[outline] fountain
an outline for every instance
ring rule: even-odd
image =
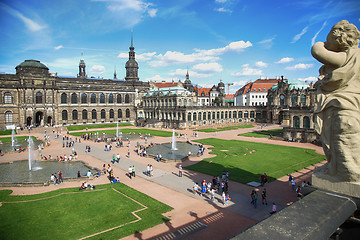
[[[11,141],[11,145],[12,147],[16,146],[15,142],[16,140],[15,136],[15,132],[13,128],[12,130]]]
[[[32,154],[32,150],[34,146],[34,143],[32,138],[30,137],[32,136],[29,136],[28,143],[28,162],[29,170],[31,171],[32,169],[31,164]]]
[[[116,134],[116,138],[120,137],[119,136],[118,122],[117,121]]]
[[[173,129],[172,141],[172,145],[171,150],[176,151],[174,150],[178,150],[176,147],[176,142],[175,133],[175,129]]]

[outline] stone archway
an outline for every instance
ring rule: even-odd
[[[38,111],[37,113],[36,111],[35,118],[35,126],[42,126],[43,124],[43,119],[44,113],[40,111]]]
[[[29,126],[33,125],[32,124],[32,117],[27,117],[26,121],[26,125]]]
[[[47,118],[47,124],[50,126],[54,125],[53,124],[52,118],[53,117],[49,116]]]

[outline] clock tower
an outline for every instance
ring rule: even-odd
[[[138,68],[139,70],[138,64],[135,59],[135,54],[133,44],[133,34],[131,31],[131,44],[129,54],[129,60],[127,61],[125,66],[126,70],[126,75],[125,80],[128,81],[139,81],[138,72]]]

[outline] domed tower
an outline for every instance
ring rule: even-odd
[[[138,68],[139,70],[138,64],[135,59],[135,54],[133,44],[133,35],[131,32],[131,44],[129,54],[129,60],[127,61],[125,66],[126,70],[126,75],[125,80],[128,81],[139,81],[138,72]]]
[[[79,65],[79,72],[78,77],[81,78],[85,78],[87,77],[86,72],[86,65],[83,58],[83,53],[81,53],[81,59]]]
[[[47,67],[39,61],[37,60],[26,60],[14,68],[16,69],[16,74],[19,75],[25,75],[30,76],[35,75],[48,76],[50,75],[48,67]]]
[[[184,88],[190,91],[194,91],[194,88],[192,84],[190,78],[189,80],[189,75],[188,70],[186,76],[184,83]]]
[[[222,81],[221,79],[218,85],[218,89],[220,97],[221,96],[225,96],[225,85]]]

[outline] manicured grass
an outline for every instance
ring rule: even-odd
[[[212,158],[207,158],[196,164],[186,167],[188,169],[208,174],[212,176],[221,175],[222,170],[227,170],[230,174],[230,179],[242,183],[247,183],[253,181],[259,182],[261,173],[267,173],[270,181],[274,180],[288,174],[325,160],[325,156],[316,153],[315,150],[308,149],[251,142],[235,140],[226,140],[211,138],[197,140],[195,141],[206,145],[210,145],[215,146],[210,148],[212,154],[217,154]]]
[[[170,220],[161,214],[171,210],[172,208],[150,197],[120,183],[97,186],[95,190],[86,190],[80,191],[76,188],[62,189],[42,194],[23,196],[13,196],[7,195],[12,191],[8,190],[0,191],[0,200],[3,204],[0,208],[0,228],[0,233],[1,239],[77,239],[109,229],[124,224],[124,226],[115,229],[95,236],[89,239],[119,239]],[[131,222],[138,219],[131,212],[145,208],[132,200],[113,190],[112,188],[116,189],[129,197],[134,199],[149,208],[136,213],[142,220],[132,223]],[[27,200],[34,200],[29,202],[6,203],[17,201],[25,201]]]
[[[30,137],[26,136],[15,136],[16,141],[19,142],[27,140]],[[0,141],[3,143],[6,143],[11,142],[11,137],[0,137]],[[31,137],[33,140],[37,138],[33,137],[35,136],[31,136]]]
[[[115,127],[118,125],[115,123],[111,123],[113,124],[90,124],[86,125],[70,126],[67,127],[68,131],[72,131],[83,130],[87,128],[89,129],[100,128],[106,128]],[[129,126],[133,126],[132,124],[128,123],[119,123],[118,126],[120,127]]]
[[[12,134],[12,130],[11,129],[9,130],[0,130],[0,135],[11,135]],[[16,134],[16,131],[15,132]]]
[[[157,130],[151,129],[147,129],[143,128],[145,129],[119,129],[119,132],[121,132],[124,134],[131,133],[140,134],[138,133],[145,134],[149,134],[153,136],[169,137],[172,136],[172,132],[166,131]],[[70,134],[74,136],[80,136],[83,134],[90,133],[88,134],[93,133],[93,134],[98,132],[100,136],[102,133],[109,134],[116,134],[116,129],[114,129],[112,130],[93,131],[75,132]]]
[[[216,128],[212,128],[198,129],[195,131],[202,132],[215,132],[231,130],[235,130],[241,128],[252,128],[255,126],[251,125],[238,125],[234,126],[222,127]]]
[[[283,131],[283,129],[272,129],[274,130],[260,131],[250,132],[248,133],[238,134],[238,136],[257,137],[260,138],[267,138],[271,136],[269,135],[276,136],[282,135]]]

